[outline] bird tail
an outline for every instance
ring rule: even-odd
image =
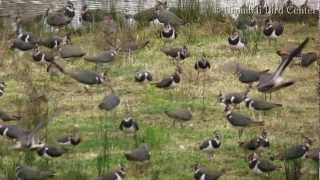
[[[259,74],[264,74],[270,71],[270,69],[267,69],[260,71]]]
[[[91,62],[95,62],[95,57],[84,57],[84,60]]]
[[[264,121],[253,121],[252,124],[254,126],[264,126]]]
[[[54,61],[52,61],[51,64],[57,68],[60,72],[65,74],[65,71],[63,67]],[[50,69],[50,66],[49,68],[50,65],[49,65],[47,69],[47,73]]]
[[[296,82],[292,80],[291,81],[287,81],[282,83],[278,86],[277,87],[275,90],[278,90],[279,89],[288,87],[294,84]]]

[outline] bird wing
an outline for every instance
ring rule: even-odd
[[[258,164],[258,168],[262,170],[264,172],[269,172],[273,171],[277,168],[274,164],[269,161],[265,160],[260,160],[260,163]]]
[[[277,68],[273,75],[273,80],[275,80],[282,75],[285,69],[290,63],[293,59],[294,57],[298,55],[308,42],[309,40],[309,38],[306,38],[299,46],[289,53],[288,58],[281,62],[279,66]]]

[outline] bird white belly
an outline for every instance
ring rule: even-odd
[[[199,180],[205,180],[206,176],[204,173],[200,178]]]
[[[270,36],[270,38],[275,39],[279,37],[276,35],[275,29]]]
[[[258,168],[258,164],[254,167],[253,171],[257,174],[262,174],[263,172]]]

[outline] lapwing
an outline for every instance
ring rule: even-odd
[[[55,146],[51,146],[45,145],[42,147],[36,148],[37,153],[40,157],[49,158],[55,158],[60,157],[64,154],[66,153],[66,149],[65,149],[61,147]]]
[[[56,175],[52,172],[41,170],[38,169],[34,167],[24,165],[20,165],[16,167],[16,176],[21,180],[45,180],[50,178],[54,178],[55,176]]]
[[[120,166],[119,168],[99,177],[95,178],[95,180],[124,180],[126,176],[126,168],[122,165],[120,163],[119,167]]]
[[[143,48],[147,46],[150,42],[151,41],[147,40],[139,42],[135,40],[132,40],[128,41],[121,41],[119,47],[119,51],[123,52],[132,53],[132,52]]]
[[[73,3],[69,2],[71,3],[67,3],[67,5],[60,11],[51,13],[50,10],[50,8],[48,8],[45,15],[47,24],[54,27],[61,27],[69,24],[72,20],[75,15],[75,9]]]
[[[63,72],[64,71],[62,67],[58,64],[55,61],[55,59],[53,55],[47,52],[40,51],[39,46],[38,48],[37,44],[33,50],[32,57],[34,61],[39,63],[42,64],[50,64],[54,65],[57,69],[59,69],[60,72]]]
[[[276,39],[282,35],[284,31],[284,27],[283,24],[277,21],[272,22],[270,19],[267,19],[265,23],[265,26],[263,30],[264,35],[270,39]]]
[[[57,142],[61,145],[67,145],[78,146],[76,145],[80,144],[81,140],[80,136],[70,135],[66,136],[65,136],[57,140]]]
[[[256,126],[262,126],[264,125],[264,121],[255,121],[248,117],[237,112],[234,112],[229,109],[231,108],[225,108],[226,118],[230,124],[234,127],[239,128],[238,132],[239,134],[239,139],[240,139],[243,132],[243,128],[247,127]]]
[[[20,39],[15,39],[12,44],[10,48],[13,49],[17,49],[21,51],[27,51],[31,50],[35,48],[36,44],[31,42],[26,42]]]
[[[313,63],[318,60],[320,56],[315,52],[310,52],[306,53],[302,53],[300,61],[301,61],[300,63],[302,67],[307,67],[311,65]]]
[[[0,80],[0,97],[4,95],[5,91],[6,83],[4,81]]]
[[[261,76],[269,71],[269,69],[263,70],[264,71],[255,70],[243,67],[241,67],[238,63],[236,66],[235,74],[238,75],[238,78],[241,83],[244,83],[249,85],[249,87],[251,87],[253,83],[259,81],[260,76]]]
[[[68,34],[63,37],[57,36],[55,35],[40,39],[39,44],[40,45],[44,46],[51,49],[54,48],[54,49],[58,49],[62,46],[67,44],[71,44],[71,39],[70,34]]]
[[[119,128],[122,131],[128,133],[135,133],[139,130],[139,126],[137,122],[129,115],[126,115],[121,122]]]
[[[63,71],[66,75],[70,76],[70,77],[78,82],[87,86],[103,84],[105,82],[105,78],[104,73],[102,73],[100,74],[92,71],[84,70],[79,70],[81,71],[69,72]]]
[[[261,134],[261,135],[258,136],[253,138],[248,141],[245,141],[239,142],[239,146],[247,150],[251,150],[254,151],[258,149],[260,147],[269,147],[270,145],[270,143],[267,136],[267,133],[264,129]]]
[[[38,43],[38,38],[34,36],[31,32],[26,32],[22,30],[21,25],[21,20],[19,16],[17,16],[15,21],[16,21],[17,26],[16,33],[16,38],[21,40],[27,43]]]
[[[158,88],[162,88],[164,89],[176,87],[178,83],[180,83],[181,78],[180,77],[179,73],[177,72],[175,72],[175,73],[169,76],[167,76],[163,77],[160,81],[153,83]]]
[[[15,149],[27,148],[28,149],[35,149],[41,147],[45,146],[44,145],[43,143],[36,142],[34,137],[37,132],[46,126],[49,120],[46,122],[42,120],[31,130],[24,129],[19,127],[16,125],[0,125],[0,135],[4,136],[16,142]]]
[[[12,113],[7,112],[0,110],[0,120],[5,121],[13,121],[20,120],[22,117],[20,115]]]
[[[205,56],[204,54],[200,59],[195,62],[194,69],[199,72],[204,72],[210,69],[211,67],[211,65],[209,61]]]
[[[103,99],[101,103],[100,103],[98,107],[99,107],[99,109],[103,110],[110,111],[117,107],[120,103],[120,98],[114,94],[110,94],[112,95],[106,95]]]
[[[213,133],[213,137],[202,142],[200,145],[199,149],[204,152],[207,152],[209,156],[209,159],[213,159],[214,155],[214,151],[218,149],[221,145],[221,138],[217,131],[214,131]]]
[[[319,161],[320,159],[320,148],[313,148],[315,149],[311,149],[307,152],[305,157],[309,159],[311,159],[315,161]]]
[[[275,72],[271,73],[266,74],[268,75],[260,76],[258,85],[257,86],[258,91],[261,92],[265,93],[269,92],[270,93],[276,91],[285,87],[292,86],[290,85],[294,84],[294,81],[284,81],[284,79],[282,77],[283,72],[297,54],[299,54],[301,51],[305,46],[309,40],[309,38],[306,38],[300,45],[289,54],[288,58],[280,63]]]
[[[139,163],[145,163],[149,162],[150,158],[151,158],[151,154],[149,148],[150,147],[146,144],[141,144],[139,147],[130,151],[125,153],[124,155],[128,161]]]
[[[272,161],[267,160],[259,159],[258,155],[254,152],[253,153],[249,155],[248,159],[249,163],[249,168],[255,172],[257,174],[271,173],[271,172],[275,171],[278,167],[271,162]]]
[[[230,106],[234,106],[232,107],[234,108],[239,104],[244,101],[250,91],[250,88],[248,87],[242,92],[232,92],[224,94],[223,95],[220,91],[218,97],[218,102],[220,102],[226,108]]]
[[[244,43],[240,37],[239,33],[238,31],[234,31],[228,38],[228,42],[231,49],[239,49],[237,50],[245,48],[245,44]]]
[[[264,111],[262,112],[268,111],[277,107],[282,107],[282,104],[269,102],[255,98],[252,98],[247,96],[244,101],[247,108],[248,108],[253,111]],[[261,112],[259,118],[261,121]]]
[[[186,108],[184,108],[178,107],[180,108],[176,108],[173,110],[166,110],[165,113],[167,116],[173,119],[173,126],[175,126],[175,121],[179,121],[181,124],[182,127],[182,122],[190,121],[192,118],[193,117],[192,112],[190,107]]]
[[[194,179],[197,180],[218,180],[224,173],[224,171],[209,170],[208,168],[201,165],[197,163],[198,164],[193,165],[193,169]]]
[[[150,72],[146,71],[140,71],[136,72],[136,73],[134,78],[136,82],[140,82],[151,81],[153,80],[152,74]]]
[[[187,47],[185,46],[181,47],[183,48],[162,48],[160,49],[162,53],[163,52],[166,55],[174,59],[175,60],[180,61],[185,59],[189,57],[190,55]]]
[[[116,57],[117,53],[116,49],[111,49],[107,51],[104,51],[96,55],[96,56],[90,57],[88,56],[83,58],[86,60],[86,61],[96,63],[96,64],[109,63],[114,61]]]
[[[86,3],[82,6],[81,11],[81,21],[88,22],[93,22],[93,23],[97,22],[101,22],[104,18],[104,14],[102,10],[100,9],[89,9],[89,7]]]
[[[279,154],[280,161],[281,160],[292,160],[296,159],[303,158],[307,155],[307,153],[309,150],[312,144],[312,140],[309,138],[304,136],[305,142],[302,144],[293,145],[289,147]]]
[[[167,22],[161,30],[160,33],[160,37],[165,40],[172,40],[177,38],[177,34],[175,28],[168,23]]]
[[[60,46],[59,50],[60,54],[60,57],[65,59],[66,58],[76,58],[81,57],[87,54],[80,48],[81,47],[75,45],[67,44],[68,45]]]
[[[247,25],[247,29],[250,31],[256,31],[258,29],[258,25],[256,19],[255,18],[251,18],[249,21],[249,23]]]
[[[158,19],[160,23],[166,24],[170,24],[175,27],[177,27],[177,26],[185,24],[183,20],[175,14],[172,12],[163,8],[164,7],[159,7],[156,11],[155,16],[156,14],[156,19]]]

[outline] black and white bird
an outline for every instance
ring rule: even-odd
[[[68,72],[62,71],[67,75],[68,75],[73,79],[77,81],[82,84],[87,85],[96,85],[103,84],[105,82],[105,78],[104,73],[98,74],[100,73],[92,72],[94,71],[80,70],[82,71],[72,72]]]
[[[192,112],[190,107],[186,108],[183,108],[179,107],[181,108],[176,108],[173,110],[166,110],[165,113],[167,116],[173,119],[173,126],[175,126],[175,122],[178,121],[182,124],[182,122],[190,121],[192,118],[193,117]]]
[[[315,149],[311,149],[306,153],[305,157],[309,159],[311,159],[318,162],[320,159],[320,148],[313,148]]]
[[[122,165],[120,163],[119,167],[120,166],[119,168],[108,173],[101,176],[95,178],[95,180],[124,180],[126,176],[126,168]]]
[[[8,138],[9,139],[13,140],[17,143],[16,144],[14,148],[18,149],[25,148],[34,149],[45,146],[44,145],[44,144],[37,142],[36,143],[35,137],[36,133],[47,125],[50,120],[51,122],[54,116],[51,116],[48,121],[40,120],[39,120],[35,127],[33,129],[29,130],[19,127],[16,125],[0,125],[0,135]]]
[[[82,49],[82,48],[76,45],[68,44],[64,45],[59,47],[60,57],[64,59],[69,58],[77,58],[82,57],[86,54]]]
[[[276,39],[283,34],[284,30],[284,28],[283,24],[277,21],[272,22],[269,18],[268,20],[266,20],[264,29],[263,30],[264,35],[269,38],[272,39]]]
[[[248,141],[245,141],[239,142],[239,146],[247,150],[251,150],[254,151],[258,149],[260,147],[269,147],[270,145],[270,144],[269,140],[267,136],[267,133],[264,129],[259,136],[253,138]]]
[[[250,88],[248,88],[242,92],[234,92],[223,94],[220,91],[218,97],[218,102],[220,102],[226,108],[230,106],[233,106],[233,108],[239,104],[244,101],[250,91]]]
[[[36,45],[34,49],[33,50],[32,57],[34,61],[39,63],[42,64],[49,64],[47,65],[51,64],[57,68],[60,72],[64,72],[64,70],[60,65],[55,62],[55,59],[53,55],[49,53],[41,51],[40,50],[38,46]]]
[[[258,155],[254,152],[251,154],[250,154],[248,158],[249,162],[249,168],[255,172],[255,173],[259,174],[270,173],[276,170],[278,167],[271,162],[272,161],[267,160],[259,159]]]
[[[71,42],[71,39],[70,34],[68,34],[63,37],[57,36],[55,35],[44,38],[39,41],[39,45],[41,45],[51,49],[54,48],[54,49],[58,49],[62,46],[68,44],[72,43]]]
[[[128,161],[143,163],[147,163],[150,159],[151,158],[151,154],[149,148],[150,147],[146,144],[141,144],[139,147],[130,151],[125,153],[124,155]]]
[[[82,140],[81,139],[80,130],[79,132],[78,125],[75,125],[75,126],[72,131],[73,132],[69,134],[62,137],[58,139],[57,138],[57,143],[61,145],[69,145],[76,146],[80,144]]]
[[[172,40],[177,38],[177,34],[175,28],[168,23],[166,23],[162,29],[160,33],[160,37],[165,40]]]
[[[0,110],[0,120],[5,121],[13,121],[20,120],[22,117],[20,115],[12,113],[7,112]]]
[[[193,168],[194,179],[197,180],[218,180],[224,173],[224,171],[220,171],[210,170],[208,168],[201,165],[197,163],[197,164],[194,165]]]
[[[60,157],[64,154],[66,153],[66,149],[65,149],[61,147],[56,146],[52,146],[44,145],[43,147],[37,148],[37,154],[42,157],[47,158],[55,158]]]
[[[200,58],[200,59],[195,62],[194,68],[198,73],[200,72],[204,72],[211,68],[210,61],[209,63],[208,59],[206,59],[204,55]]]
[[[214,131],[213,133],[213,137],[202,142],[200,145],[199,149],[204,152],[207,152],[209,156],[209,159],[213,159],[214,153],[214,151],[218,149],[221,145],[221,138],[217,131]]]
[[[235,31],[228,37],[228,42],[231,49],[239,49],[237,50],[245,48],[245,44],[240,37],[239,32]]]
[[[163,77],[164,78],[159,81],[154,83],[156,87],[161,88],[171,88],[176,87],[179,82],[180,84],[180,76],[178,72],[176,72],[172,75]]]
[[[62,9],[56,12],[49,12],[52,11],[48,8],[45,15],[46,19],[46,23],[51,26],[56,27],[60,27],[68,25],[72,20],[75,15],[75,10],[74,6],[72,2],[68,1],[67,5]]]
[[[23,31],[21,25],[21,19],[18,15],[15,20],[17,22],[15,22],[17,26],[16,33],[16,38],[21,40],[27,43],[32,43],[34,44],[39,42],[37,41],[39,41],[37,37],[36,37],[30,32]]]
[[[138,82],[152,81],[153,79],[152,74],[150,72],[146,71],[138,71],[137,73],[136,71],[135,77],[135,81]]]
[[[0,97],[4,95],[5,91],[6,83],[4,81],[0,80]]]
[[[117,95],[113,94],[109,94],[111,95],[106,95],[103,99],[101,103],[100,103],[98,107],[99,107],[99,109],[103,110],[110,111],[116,108],[120,103],[120,99]]]
[[[13,42],[10,48],[11,49],[17,49],[21,51],[27,51],[31,50],[35,48],[36,44],[31,42],[26,42],[20,39],[17,39],[13,40]]]
[[[262,100],[254,98],[248,97],[246,97],[244,101],[247,108],[248,108],[253,111],[260,111],[259,116],[259,120],[262,120],[261,114],[262,110],[263,112],[268,111],[277,107],[282,107],[282,104],[269,102]]]
[[[121,131],[129,133],[135,133],[139,130],[139,126],[137,122],[135,121],[134,120],[130,115],[126,115],[121,122],[119,128]]]
[[[238,130],[239,135],[239,139],[240,139],[243,132],[243,128],[247,127],[256,126],[262,126],[264,125],[264,121],[255,121],[248,117],[237,112],[234,112],[232,111],[228,108],[225,109],[226,117],[226,118],[230,124],[234,127],[239,128],[239,132]]]
[[[304,136],[305,142],[302,144],[293,145],[286,149],[282,152],[279,155],[280,160],[292,160],[296,159],[303,158],[305,157],[308,151],[309,151],[312,144],[312,140],[309,138]]]
[[[175,60],[180,61],[185,59],[189,57],[190,56],[188,48],[185,46],[181,47],[183,48],[161,48],[160,51],[164,53],[166,55],[174,59]]]
[[[81,138],[77,136],[71,135],[67,135],[69,136],[65,136],[57,140],[57,142],[61,145],[70,145],[75,146],[79,144],[80,144],[81,140]]]
[[[297,54],[299,54],[305,46],[309,40],[309,38],[306,38],[300,45],[289,54],[288,58],[280,63],[275,72],[271,73],[269,73],[266,75],[260,76],[259,83],[257,84],[257,88],[259,92],[267,93],[268,92],[270,93],[291,85],[294,84],[294,81],[286,81],[282,78],[282,74],[283,74],[286,68]]]
[[[104,51],[94,56],[91,57],[87,56],[89,57],[84,57],[85,60],[89,62],[100,64],[105,63],[109,63],[114,61],[116,57],[117,53],[117,50],[115,49],[109,49],[111,50]]]
[[[38,169],[30,166],[22,165],[20,165],[16,167],[16,176],[21,180],[45,180],[50,178],[54,178],[55,176],[56,175],[52,172],[41,170]]]
[[[317,56],[319,55],[315,52],[310,52],[306,53],[302,53],[301,56],[300,61],[301,61],[300,63],[302,67],[309,67],[310,65],[318,60],[320,56]]]

